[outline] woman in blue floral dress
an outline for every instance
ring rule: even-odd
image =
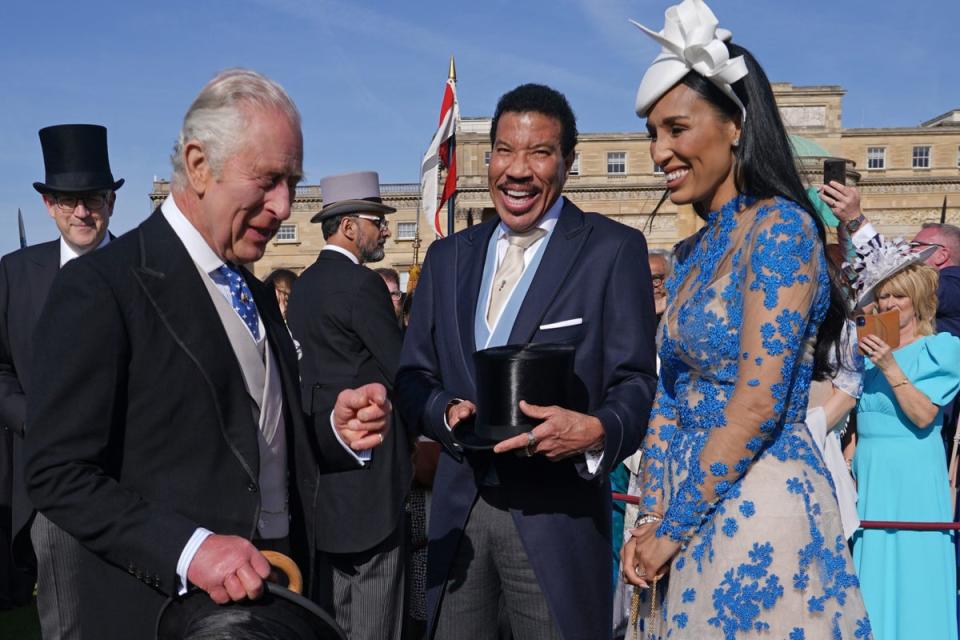
[[[829,374],[829,353],[836,345],[845,315],[838,295],[833,298],[823,251],[823,227],[806,198],[766,76],[748,51],[731,43],[708,8],[698,0],[686,0],[668,10],[666,27],[656,34],[642,27],[665,47],[645,76],[637,96],[637,113],[647,117],[653,161],[663,168],[673,203],[690,203],[707,222],[694,247],[668,283],[668,307],[661,328],[661,377],[645,443],[641,517],[623,553],[624,576],[632,584],[658,586],[662,597],[645,623],[645,635],[656,638],[759,638],[799,640],[872,637],[849,553],[830,476],[804,422],[811,376]]]

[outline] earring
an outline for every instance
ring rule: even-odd
[[[740,140],[739,138],[735,139],[734,139],[732,143],[733,148],[737,148],[739,146]]]

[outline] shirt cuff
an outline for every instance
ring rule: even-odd
[[[584,452],[587,471],[591,475],[596,473],[602,462],[604,454],[604,450],[596,451],[588,451]]]
[[[334,421],[334,414],[331,410],[330,417],[330,425],[337,440],[344,449],[346,451],[359,463],[364,467],[371,459],[371,450],[355,451],[350,448],[341,437],[338,430],[336,429]]]
[[[189,567],[196,553],[201,545],[213,532],[201,527],[195,530],[182,551],[177,564],[178,588],[178,595],[183,595],[187,592],[188,586],[188,582],[187,575]]]

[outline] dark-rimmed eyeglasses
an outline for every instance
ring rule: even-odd
[[[368,214],[355,213],[357,214],[351,214],[350,218],[352,217],[358,218],[370,221],[376,224],[381,231],[388,228],[388,223],[386,219],[382,217]]]
[[[73,212],[82,201],[86,209],[92,211],[98,211],[104,208],[109,200],[108,195],[103,193],[77,195],[75,194],[55,194],[53,198],[57,206],[64,212]]]

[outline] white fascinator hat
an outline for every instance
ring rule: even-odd
[[[857,275],[857,279],[852,285],[856,293],[856,303],[859,308],[875,301],[877,287],[893,275],[914,264],[922,263],[937,250],[937,246],[929,246],[914,252],[911,245],[899,237],[889,241],[881,234],[877,234],[862,250],[858,250],[855,259],[850,264]]]
[[[695,71],[713,84],[739,106],[745,120],[746,110],[742,102],[730,86],[747,75],[748,71],[743,56],[731,58],[725,44],[733,36],[729,30],[719,28],[716,16],[702,0],[684,0],[679,4],[669,7],[665,13],[665,21],[663,29],[657,32],[631,19],[632,23],[662,46],[661,52],[653,61],[642,79],[636,98],[636,111],[639,116],[645,117],[655,102],[666,93],[690,71]]]

